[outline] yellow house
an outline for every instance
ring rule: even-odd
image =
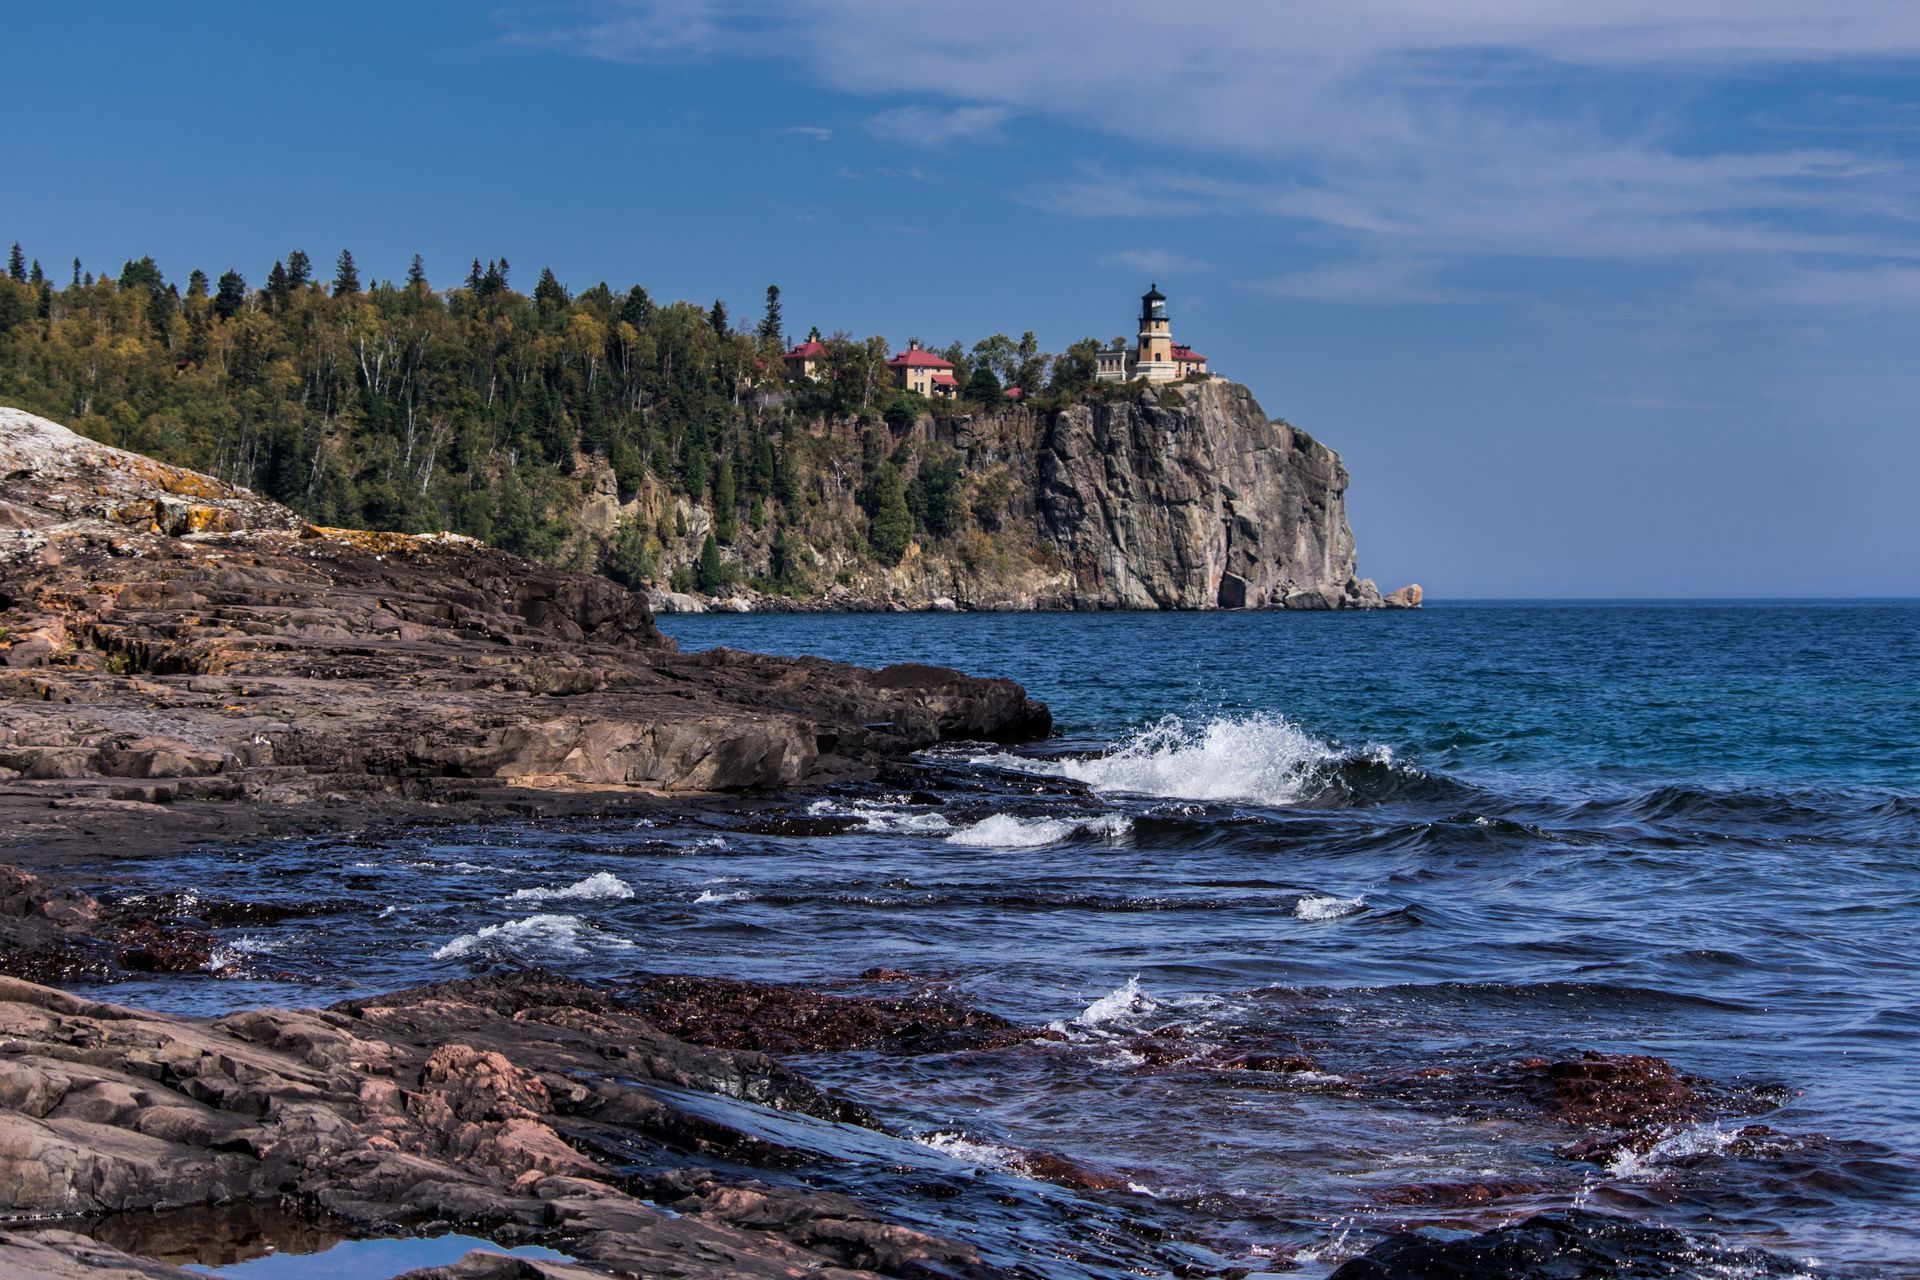
[[[784,353],[782,358],[785,368],[785,376],[790,381],[818,381],[827,350],[824,344],[816,339],[810,339]]]
[[[952,363],[926,350],[916,341],[912,341],[906,351],[897,354],[887,362],[893,373],[895,387],[932,398],[956,399],[959,388]]]
[[[1210,376],[1207,358],[1193,351],[1190,346],[1172,342],[1165,298],[1154,283],[1142,298],[1136,344],[1130,349],[1120,341],[1098,353],[1096,359],[1096,380],[1121,383],[1142,377],[1150,382],[1173,382],[1192,376]]]

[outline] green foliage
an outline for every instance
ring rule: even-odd
[[[986,362],[978,363],[962,387],[962,394],[966,399],[990,406],[998,402],[1002,396],[1002,386],[991,367]]]
[[[365,282],[351,252],[341,251],[330,286],[315,280],[313,262],[298,249],[273,264],[256,290],[239,269],[191,273],[176,287],[150,256],[96,278],[75,258],[66,284],[35,277],[23,247],[0,276],[0,401],[46,415],[88,435],[247,486],[323,524],[466,533],[520,554],[569,562],[594,561],[623,582],[657,577],[668,552],[686,559],[683,505],[711,503],[714,543],[740,549],[720,566],[724,577],[738,562],[768,569],[767,580],[797,590],[805,540],[848,547],[861,530],[833,510],[844,485],[856,487],[873,556],[897,564],[918,528],[931,538],[953,539],[1001,519],[1005,477],[975,478],[960,455],[938,447],[916,462],[913,422],[935,405],[894,388],[885,337],[831,334],[819,384],[797,388],[785,403],[758,395],[784,335],[777,287],[752,329],[735,330],[723,304],[658,303],[643,287],[569,289],[547,270],[528,297],[512,290],[507,260],[474,258],[460,286],[436,293],[417,254],[400,285]],[[1029,381],[1049,363],[1030,334],[948,347],[973,393],[994,404],[1005,378]],[[622,502],[645,498],[660,515],[653,528],[621,527],[605,548],[594,548],[572,521],[604,465]],[[1051,396],[1091,378],[1091,342],[1053,364]]]
[[[878,468],[872,488],[868,537],[869,549],[876,558],[890,566],[898,564],[909,546],[914,528],[913,516],[908,506],[904,487],[899,471],[890,461]]]
[[[958,530],[964,517],[959,495],[961,479],[960,459],[951,449],[943,449],[922,459],[906,497],[907,503],[920,528],[937,537],[945,537]]]
[[[726,567],[721,558],[714,534],[709,532],[703,542],[694,570],[694,584],[701,593],[712,594],[729,581]]]
[[[632,589],[639,590],[658,577],[658,563],[650,538],[641,527],[630,521],[624,521],[619,525],[614,539],[606,549],[600,563],[600,573]]]

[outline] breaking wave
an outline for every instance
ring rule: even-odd
[[[537,887],[520,889],[508,896],[510,901],[544,901],[554,899],[632,899],[635,895],[633,888],[626,882],[608,872],[599,872],[564,887],[553,888]]]
[[[1301,898],[1293,908],[1294,917],[1304,921],[1323,921],[1335,919],[1362,911],[1367,905],[1364,897],[1342,898],[1330,895],[1312,894]]]
[[[1110,841],[1123,839],[1132,829],[1131,820],[1119,814],[1069,818],[1018,817],[1008,814],[994,814],[947,836],[947,843],[976,848],[1036,848],[1063,842],[1081,834],[1095,835]]]
[[[807,811],[810,816],[852,819],[860,823],[853,830],[871,833],[906,834],[944,834],[952,830],[951,823],[942,813],[922,807],[913,807],[863,800],[842,804],[832,800],[820,800],[809,805]]]
[[[483,927],[476,931],[458,936],[432,952],[435,960],[463,958],[478,954],[518,960],[545,958],[580,958],[596,952],[633,950],[633,944],[594,929],[575,916],[562,914],[538,914],[522,919]]]

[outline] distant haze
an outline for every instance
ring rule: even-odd
[[[419,251],[437,288],[458,283],[472,258],[508,257],[523,290],[546,264],[575,290],[601,280],[754,314],[766,284],[780,284],[788,325],[945,342],[1034,329],[1047,348],[1125,333],[1150,280],[1167,293],[1174,331],[1281,415],[1341,450],[1355,478],[1349,504],[1365,575],[1447,596],[1920,595],[1920,179],[1920,5],[1859,0],[1626,0],[1613,4],[1407,0],[1339,6],[985,0],[941,12],[892,0],[576,0],[568,4],[118,7],[110,24],[74,7],[28,6],[7,17],[10,97],[31,113],[8,139],[0,231],[63,282],[75,255],[96,272],[151,253],[171,279],[235,266],[255,284],[294,247],[325,263],[350,246],[368,276],[399,278]]]

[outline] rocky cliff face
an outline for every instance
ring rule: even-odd
[[[1078,607],[1188,609],[1267,607],[1313,608],[1378,607],[1382,599],[1371,581],[1355,579],[1357,552],[1343,504],[1349,477],[1337,454],[1299,429],[1269,420],[1244,386],[1218,383],[1180,387],[1169,405],[1145,395],[1128,402],[1073,405],[1052,417],[1038,460],[1036,503],[1041,533],[1069,567],[1073,603]]]
[[[988,415],[922,419],[885,443],[892,456],[912,455],[907,472],[948,448],[963,459],[972,525],[952,538],[917,542],[893,569],[874,566],[857,534],[864,521],[854,503],[859,447],[828,430],[811,441],[817,465],[812,521],[797,530],[814,557],[817,594],[794,601],[729,590],[713,601],[658,595],[657,607],[1077,609],[1355,608],[1412,607],[1419,597],[1408,589],[1384,600],[1372,581],[1357,577],[1357,550],[1343,504],[1349,476],[1337,453],[1296,427],[1268,418],[1246,387],[1220,382],[1157,388],[1114,399],[1090,399],[1050,413],[1016,406]],[[734,549],[748,575],[764,572],[772,533],[743,534]],[[687,562],[709,525],[705,512],[689,507],[682,519],[690,534],[667,555],[667,564]]]

